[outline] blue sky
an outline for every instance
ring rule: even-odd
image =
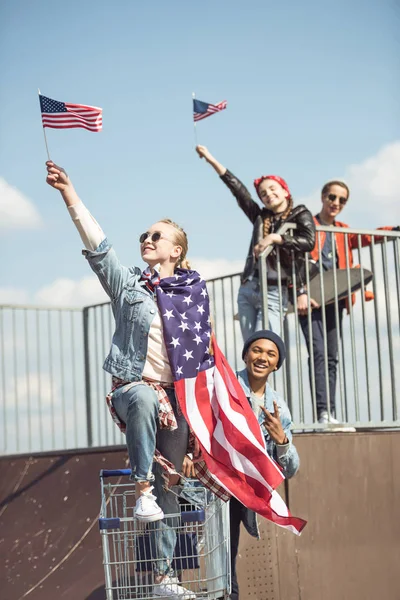
[[[55,3],[42,0],[32,3],[15,0],[0,4],[0,132],[0,174],[4,199],[0,199],[0,246],[4,258],[1,265],[0,299],[33,301],[40,290],[62,278],[76,282],[91,274],[80,252],[81,244],[58,193],[45,185],[45,150],[36,88],[53,99],[102,106],[104,129],[99,135],[82,130],[47,130],[51,158],[65,167],[81,196],[113,242],[123,262],[140,264],[137,237],[151,224],[166,215],[181,223],[189,234],[190,256],[205,265],[218,261],[243,264],[252,228],[214,172],[195,155],[191,94],[207,102],[228,101],[227,110],[197,124],[198,139],[249,186],[261,173],[274,172],[286,178],[296,200],[308,201],[313,212],[319,209],[317,191],[328,178],[347,177],[353,194],[342,220],[365,227],[399,223],[397,162],[400,141],[399,78],[400,57],[399,8],[393,1],[367,3],[356,0],[325,3],[313,1],[280,3],[256,0],[195,3],[184,1],[141,3],[132,1]],[[24,219],[24,209],[32,211],[32,218]],[[28,203],[19,205],[21,193]]]

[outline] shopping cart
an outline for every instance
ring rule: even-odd
[[[179,503],[180,509],[178,513],[165,515],[163,520],[152,523],[143,523],[134,518],[135,495],[133,482],[127,478],[131,473],[130,469],[100,470],[101,492],[101,507],[99,524],[102,541],[107,600],[126,600],[130,599],[151,600],[161,600],[160,596],[154,595],[153,589],[157,572],[157,564],[164,560],[159,551],[161,537],[171,528],[176,536],[175,552],[171,568],[182,586],[193,593],[197,600],[208,600],[225,599],[229,597],[230,585],[229,504],[222,501],[195,481],[189,481],[183,488],[179,488]]]

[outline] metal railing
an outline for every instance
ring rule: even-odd
[[[109,416],[104,398],[111,385],[110,376],[101,368],[108,351],[114,327],[114,321],[109,302],[81,309],[53,308],[5,305],[0,306],[0,381],[2,425],[0,431],[0,451],[4,454],[124,443],[124,439]],[[335,232],[356,236],[355,259],[360,266],[359,289],[356,293],[356,304],[352,305],[350,256],[347,250],[344,278],[347,282],[343,300],[338,297],[343,277],[334,264],[332,271],[333,298],[329,298],[334,309],[336,325],[343,302],[347,302],[349,313],[343,310],[342,333],[336,328],[338,351],[336,406],[338,420],[360,427],[399,427],[399,377],[395,367],[400,363],[400,232],[345,229],[336,228]],[[273,377],[272,385],[289,403],[296,429],[318,429],[316,388],[313,360],[308,373],[308,353],[294,299],[297,273],[292,268],[293,287],[289,295],[293,307],[286,317],[282,301],[283,286],[279,285],[281,321],[288,352],[285,366]],[[213,324],[218,342],[234,370],[243,368],[241,353],[243,341],[237,316],[237,296],[240,285],[240,273],[207,281]],[[324,334],[325,384],[329,381],[326,319],[322,318]],[[305,263],[306,284],[309,289],[317,279],[312,277],[313,265],[307,256]],[[323,305],[328,292],[325,278],[319,278],[319,294]],[[318,226],[317,241],[320,256],[322,251],[321,236],[332,229]],[[268,296],[267,274],[260,270],[265,283],[261,288],[264,299]],[[372,290],[376,300],[367,303],[363,293]],[[363,248],[363,235],[371,235],[371,244]],[[278,249],[277,272],[282,275]],[[312,313],[305,317],[310,329]],[[372,281],[367,284],[368,272],[373,272]],[[328,393],[328,408],[334,404]],[[265,309],[264,319],[267,324],[268,315]],[[312,344],[309,353],[313,357]]]
[[[82,310],[78,309],[1,305],[0,310],[0,382],[2,426],[0,432],[0,452],[4,454],[86,446],[87,442],[87,425],[85,411],[85,400]]]
[[[356,229],[320,226],[317,229],[318,264],[322,264],[323,236],[334,233],[341,234],[345,253],[345,266],[339,269],[333,259],[331,271],[322,271],[323,277],[309,256],[305,255],[305,269],[306,289],[314,291],[307,296],[308,314],[302,318],[298,315],[296,290],[299,286],[299,279],[292,260],[292,287],[289,286],[289,298],[294,312],[286,318],[282,300],[282,285],[279,283],[280,309],[281,324],[288,350],[286,369],[282,369],[282,392],[289,402],[298,429],[323,428],[317,423],[318,411],[318,377],[315,364],[322,360],[328,412],[333,412],[336,404],[336,417],[342,422],[360,427],[399,427],[399,382],[396,378],[395,365],[400,363],[399,331],[400,323],[400,233],[396,231]],[[318,295],[319,305],[333,308],[334,318],[328,321],[325,309],[320,311],[323,342],[323,355],[314,356],[317,347],[310,342],[308,354],[303,333],[313,340],[313,314],[310,303],[313,293]],[[261,261],[261,291],[264,326],[268,324],[268,289],[266,260]],[[335,359],[329,351],[334,341],[337,346],[337,391],[334,398],[330,397],[330,380]],[[277,269],[279,282],[283,277],[277,246]],[[332,235],[332,255],[336,256],[336,236]],[[356,266],[352,268],[350,245],[353,249]],[[272,248],[267,248],[262,257],[267,257]],[[295,229],[287,222],[285,231]],[[366,299],[367,295],[375,297],[370,303]]]

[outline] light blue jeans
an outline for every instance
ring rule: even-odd
[[[158,428],[159,401],[154,390],[144,384],[134,386],[124,391],[125,386],[116,390],[113,395],[113,405],[118,415],[126,424],[126,436],[128,452],[132,471],[132,477],[135,481],[142,480],[153,481],[157,502],[166,515],[179,513],[179,505],[177,497],[174,493],[165,490],[161,466],[157,463],[153,463],[154,452],[156,447],[165,458],[174,464],[176,471],[181,472],[184,457],[187,451],[189,432],[188,424],[182,414],[178,414],[175,393],[173,389],[166,390],[177,420],[178,428],[172,431]],[[169,572],[174,553],[176,542],[175,523],[169,517],[168,525],[163,521],[158,521],[148,527],[157,531],[153,537],[153,547],[155,547],[155,570],[162,574]]]
[[[242,284],[239,289],[238,296],[239,319],[243,340],[246,341],[250,335],[256,331],[263,329],[262,318],[262,312],[260,286],[257,278]],[[269,328],[277,334],[282,336],[280,320],[280,306],[279,289],[277,285],[268,285],[268,310]],[[282,308],[283,318],[286,315],[288,302],[288,291],[286,286],[282,284]]]

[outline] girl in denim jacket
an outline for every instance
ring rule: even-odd
[[[164,513],[173,514],[179,512],[177,496],[164,490],[161,464],[152,464],[156,449],[180,472],[188,445],[189,429],[185,419],[177,407],[172,374],[165,345],[162,322],[154,291],[161,279],[173,277],[178,267],[185,269],[189,268],[186,256],[188,245],[186,234],[179,226],[169,220],[158,221],[139,237],[141,255],[149,268],[143,274],[138,267],[127,268],[121,264],[102,230],[81,201],[65,171],[49,160],[47,164],[47,183],[60,192],[85,246],[84,254],[111,300],[116,326],[110,352],[103,366],[113,377],[113,390],[108,399],[113,416],[121,422],[126,433],[127,446],[136,493],[135,517],[148,523],[163,519]],[[180,585],[171,575],[170,568],[177,538],[174,530],[162,523],[163,535],[157,537],[156,584],[152,590],[155,596],[191,599],[197,596]]]

